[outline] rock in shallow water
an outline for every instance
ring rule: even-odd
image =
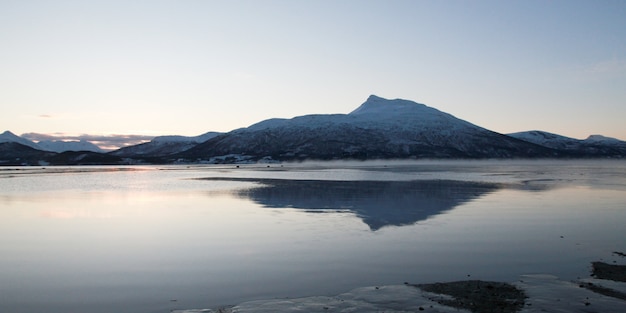
[[[318,296],[289,299],[276,299],[245,302],[236,306],[212,310],[188,310],[174,311],[178,313],[246,313],[339,312],[387,312],[391,313],[406,312],[481,312],[517,312],[524,313],[547,312],[570,312],[574,313],[593,312],[626,312],[626,301],[598,293],[583,286],[588,283],[618,291],[626,290],[626,283],[596,279],[586,279],[579,282],[563,281],[552,275],[522,275],[520,281],[512,284],[474,280],[446,283],[422,284],[418,287],[409,284],[358,288],[346,293],[335,296]],[[462,301],[464,306],[451,306]],[[477,301],[484,304],[471,304]]]

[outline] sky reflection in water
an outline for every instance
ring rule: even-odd
[[[457,165],[413,166],[413,170],[380,167],[334,170],[311,168],[254,169],[169,167],[162,170],[152,168],[118,171],[36,171],[26,174],[0,172],[0,306],[0,312],[62,312],[86,310],[93,312],[163,312],[175,308],[212,307],[258,298],[337,294],[359,286],[467,279],[516,280],[519,274],[550,273],[569,280],[588,273],[589,262],[602,258],[610,261],[612,251],[626,251],[623,227],[626,217],[623,166],[567,164],[559,168],[549,165]],[[433,180],[437,166],[446,180]]]

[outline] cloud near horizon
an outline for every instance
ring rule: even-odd
[[[57,141],[87,141],[92,143],[104,150],[115,150],[124,147],[143,143],[151,140],[156,136],[138,135],[127,134],[125,135],[118,134],[106,135],[92,135],[88,134],[74,135],[69,135],[61,133],[48,134],[36,133],[25,133],[21,135],[21,137],[37,142],[46,140]]]

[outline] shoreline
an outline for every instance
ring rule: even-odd
[[[348,292],[333,296],[313,296],[309,297],[259,300],[244,302],[236,305],[212,309],[197,309],[173,310],[172,313],[257,313],[334,312],[467,312],[477,313],[496,312],[506,313],[563,312],[609,312],[626,311],[626,265],[609,264],[601,262],[593,262],[591,276],[574,281],[561,280],[556,276],[544,274],[521,275],[518,281],[509,283],[478,280],[413,284],[406,282],[402,285],[373,286],[356,288]]]

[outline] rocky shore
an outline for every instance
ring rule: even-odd
[[[498,312],[503,313],[562,312],[626,312],[626,265],[610,264],[593,261],[591,277],[572,281],[565,281],[551,275],[522,275],[518,281],[509,283],[477,280],[415,284],[407,282],[401,285],[376,286],[357,288],[337,296],[316,296],[300,298],[287,298],[251,301],[228,307],[209,309],[175,310],[174,313],[245,313],[340,312],[461,312],[484,313]]]

